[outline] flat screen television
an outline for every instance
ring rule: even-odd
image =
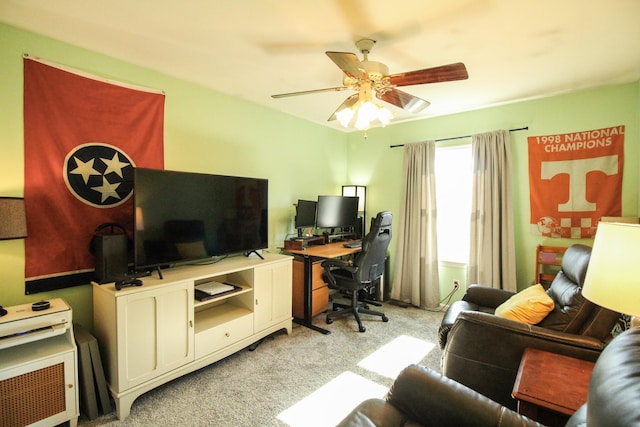
[[[332,196],[320,195],[317,201],[316,226],[319,228],[351,228],[356,227],[357,222],[358,206],[359,198],[356,196]]]
[[[134,169],[134,266],[136,270],[170,266],[176,263],[200,260],[236,253],[246,253],[268,247],[268,180],[264,179],[139,168]]]
[[[301,237],[302,235],[302,230],[305,228],[311,228],[315,227],[316,221],[316,213],[317,201],[301,200],[299,199],[296,205],[295,227],[298,231],[298,236]]]

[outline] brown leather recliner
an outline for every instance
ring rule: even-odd
[[[581,292],[591,253],[590,246],[575,244],[568,248],[563,258],[561,269],[546,292],[555,302],[555,309],[537,325],[529,325],[493,315],[496,308],[515,293],[477,285],[471,285],[462,300],[453,303],[444,315],[439,332],[439,343],[443,349],[442,364],[443,374],[512,409],[516,409],[516,403],[511,394],[524,349],[530,347],[591,361],[595,361],[601,353],[620,314],[601,307],[585,299]]]
[[[495,427],[533,427],[539,424],[489,399],[477,392],[430,369],[412,364],[403,370],[395,380],[385,399],[369,399],[358,405],[338,426],[343,427],[370,427],[374,426],[397,427],[417,426],[436,427]],[[640,396],[640,381],[636,381],[640,374],[640,329],[632,329],[617,336],[604,351],[596,363],[590,379],[587,401],[568,421],[564,427],[640,427],[640,405],[636,404]]]

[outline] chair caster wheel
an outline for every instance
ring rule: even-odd
[[[359,328],[359,332],[361,332],[362,333],[366,331],[366,327],[362,326],[360,327]]]
[[[326,318],[326,322],[327,324],[331,324],[333,323],[333,319],[329,318]]]
[[[388,322],[389,320],[390,319],[386,316],[382,316],[382,321],[384,322]]]

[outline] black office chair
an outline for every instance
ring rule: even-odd
[[[370,231],[362,240],[361,252],[357,253],[352,264],[338,259],[328,259],[322,263],[324,270],[324,278],[330,288],[349,292],[351,296],[351,304],[347,306],[334,305],[334,311],[327,314],[326,319],[327,324],[331,324],[335,318],[352,312],[358,324],[360,332],[365,332],[366,328],[362,324],[359,313],[381,316],[384,323],[389,321],[384,313],[371,310],[364,304],[360,304],[358,297],[359,291],[373,285],[379,281],[384,271],[385,262],[387,251],[391,238],[392,213],[384,211],[378,213],[376,217],[372,219]]]

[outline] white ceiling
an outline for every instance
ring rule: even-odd
[[[395,108],[395,122],[465,111],[604,85],[640,80],[640,0],[247,0],[0,0],[0,21],[149,68],[315,122],[341,128],[337,122],[326,121],[350,92],[327,92],[272,100],[272,94],[341,86],[343,72],[323,53],[328,50],[358,53],[353,42],[364,37],[378,40],[368,59],[386,63],[392,74],[464,61],[469,74],[469,80],[405,87],[401,89],[432,103],[417,117]]]

